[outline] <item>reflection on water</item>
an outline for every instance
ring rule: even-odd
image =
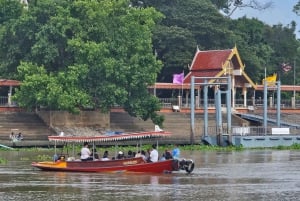
[[[108,200],[128,201],[133,200],[154,201],[221,200],[231,200],[235,201],[250,200],[298,200],[300,193],[300,151],[251,150],[239,152],[204,152],[196,151],[188,152],[182,151],[183,157],[192,158],[195,162],[195,168],[193,173],[189,175],[184,172],[169,174],[113,173],[108,174],[90,173],[82,173],[48,172],[35,169],[30,166],[33,157],[33,153],[13,151],[1,152],[1,156],[6,158],[10,161],[4,165],[0,165],[0,181],[1,185],[0,196],[0,200],[47,200],[51,201],[66,200],[70,201],[81,200],[91,201]]]

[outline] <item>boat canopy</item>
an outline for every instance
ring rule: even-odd
[[[110,142],[119,141],[130,140],[145,139],[154,138],[167,137],[171,135],[171,133],[170,132],[162,131],[152,131],[148,132],[144,132],[130,133],[114,134],[110,135],[88,136],[48,136],[49,141],[62,142],[76,142],[80,143],[85,142]]]

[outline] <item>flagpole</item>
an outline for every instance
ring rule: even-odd
[[[181,87],[182,91],[181,89],[181,95],[183,99],[183,80],[182,80],[181,84],[182,88]],[[183,78],[184,80],[184,69],[182,73],[183,73]]]
[[[266,79],[266,66],[264,70],[265,70],[265,81]]]
[[[293,78],[294,76],[293,80],[294,78],[294,84],[293,82],[294,85],[293,95],[294,99],[296,95],[295,86],[295,73],[296,65],[296,61],[294,58],[294,73]]]

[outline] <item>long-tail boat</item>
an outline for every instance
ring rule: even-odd
[[[75,159],[75,157],[58,157],[58,160],[39,162],[32,162],[32,166],[38,168],[42,170],[53,171],[85,172],[135,172],[158,173],[170,173],[174,171],[184,170],[188,173],[192,172],[194,168],[194,162],[190,159],[171,159],[155,162],[147,162],[141,157],[118,159],[102,161],[102,160],[81,161],[80,159]],[[120,141],[129,140],[139,140],[144,139],[165,137],[170,136],[171,132],[162,131],[160,128],[159,130],[147,132],[127,133],[121,133],[110,135],[88,136],[48,136],[49,141],[54,141],[55,145],[55,151],[57,143],[82,143],[87,142],[95,144],[95,143],[108,142]]]

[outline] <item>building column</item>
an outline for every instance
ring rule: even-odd
[[[235,78],[236,77],[232,76],[232,106],[233,110],[235,107],[236,91],[235,82]]]
[[[294,108],[295,110],[296,106],[296,99],[294,95],[291,99],[291,104],[293,109]]]
[[[8,106],[10,107],[12,104],[11,100],[12,92],[12,86],[9,86],[8,99]]]
[[[199,99],[200,99],[198,94],[195,98],[195,104],[196,108],[199,108]]]
[[[189,91],[187,89],[186,94],[186,98],[185,107],[187,108],[188,107],[189,99]]]
[[[247,107],[247,88],[245,87],[243,87],[243,93],[244,101],[243,99],[244,103],[244,107]]]
[[[182,96],[178,96],[178,105],[181,109],[182,105]]]

